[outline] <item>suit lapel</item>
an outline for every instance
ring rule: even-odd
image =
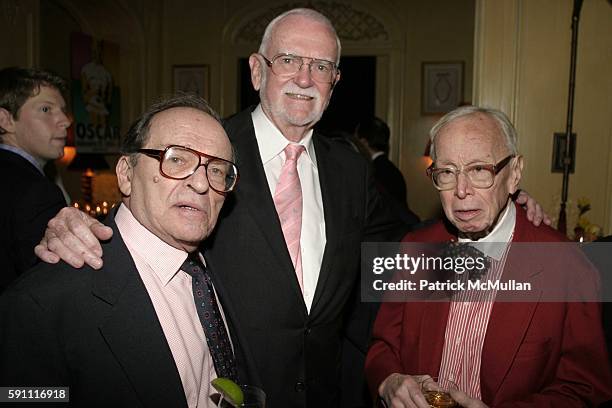
[[[444,335],[446,328],[450,306],[448,301],[428,301],[421,303],[423,313],[420,317],[420,329],[418,341],[418,362],[417,366],[421,370],[416,374],[427,373],[431,373],[432,377],[439,373],[444,343]]]
[[[493,401],[495,396],[506,376],[527,330],[538,302],[511,302],[499,303],[494,305],[489,322],[482,354],[481,381],[481,393],[484,401]]]
[[[112,240],[104,246],[105,258],[104,268],[95,275],[92,289],[93,295],[101,301],[111,305],[112,309],[99,328],[102,335],[127,376],[144,406],[187,406],[185,396],[176,365],[149,296],[132,259],[124,244],[113,220],[111,226],[114,232]]]
[[[341,176],[345,173],[334,159],[329,144],[324,144],[319,135],[315,133],[312,140],[314,144],[320,183],[324,214],[326,238],[326,244],[323,256],[315,294],[311,309],[311,315],[325,295],[333,296],[333,294],[326,294],[325,289],[338,287],[335,285],[326,285],[333,269],[335,248],[338,245],[342,230],[341,220],[347,217],[342,217],[342,200],[344,187]]]
[[[521,301],[520,294],[514,293],[498,292],[497,297],[490,316],[482,354],[481,384],[488,384],[481,387],[482,396],[484,401],[493,401],[507,374],[523,340],[537,306],[541,293],[524,293],[525,300]],[[535,287],[539,287],[537,280],[543,269],[543,265],[536,261],[541,258],[536,254],[530,255],[528,246],[522,246],[519,250],[513,249],[511,244],[503,274],[504,280],[513,279],[519,282],[533,282]],[[535,241],[534,237],[529,236],[527,222],[522,209],[517,209],[517,218],[513,243]]]
[[[290,278],[295,295],[302,299],[301,290],[294,272],[294,268],[282,234],[282,230],[278,216],[265,174],[257,142],[250,112],[243,112],[239,121],[243,125],[234,131],[232,140],[238,152],[238,165],[242,181],[238,183],[235,195],[236,200],[242,201],[242,205],[248,208],[249,213],[258,227],[280,266],[279,270]]]
[[[234,309],[234,303],[223,285],[222,281],[212,269],[208,267],[208,271],[213,281],[215,292],[217,293],[225,318],[234,349],[236,364],[239,371],[239,377],[242,384],[248,381],[249,385],[262,386],[259,375],[254,368],[255,365],[252,359],[252,353],[241,326],[233,323],[240,321]]]

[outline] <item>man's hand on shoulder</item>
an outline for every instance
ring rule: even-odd
[[[552,222],[551,218],[546,214],[540,204],[524,190],[519,190],[515,197],[515,202],[520,205],[526,208],[528,220],[532,222],[535,227],[539,226],[543,222],[545,224],[550,226]]]
[[[387,407],[392,408],[413,407],[422,408],[430,408],[420,389],[420,384],[427,379],[432,378],[428,375],[418,375],[414,376],[408,375],[404,375],[397,373],[393,373],[382,382],[378,389],[379,395],[382,399]]]
[[[71,207],[65,207],[53,218],[49,222],[43,238],[35,248],[36,255],[46,263],[57,263],[61,259],[75,268],[80,268],[86,263],[94,269],[100,269],[102,265],[102,249],[98,240],[107,240],[111,238],[113,233],[111,228],[102,224],[78,209]]]

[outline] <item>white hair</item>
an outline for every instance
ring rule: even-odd
[[[341,49],[341,42],[331,21],[325,16],[319,12],[308,8],[294,8],[279,15],[272,20],[267,26],[264,32],[258,53],[265,55],[272,38],[273,32],[280,21],[289,16],[301,16],[320,23],[328,27],[335,37],[337,46],[337,55],[335,63],[338,65],[340,61]]]
[[[429,133],[430,139],[430,156],[434,162],[436,158],[435,147],[435,139],[442,129],[457,119],[471,115],[480,113],[488,116],[496,122],[505,140],[507,146],[512,155],[518,155],[517,138],[517,134],[516,130],[507,116],[501,111],[496,109],[474,106],[462,106],[448,113],[439,120],[431,129]]]

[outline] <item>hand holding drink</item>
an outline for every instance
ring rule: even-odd
[[[450,408],[459,406],[451,396],[450,391],[458,389],[457,385],[453,382],[444,378],[435,378],[429,378],[421,383],[421,390],[427,402],[431,408]]]

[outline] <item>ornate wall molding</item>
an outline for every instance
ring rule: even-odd
[[[298,2],[286,3],[272,7],[260,13],[254,15],[238,28],[234,36],[234,43],[257,43],[261,40],[265,27],[277,15],[287,10],[298,7],[306,7],[316,9],[328,17],[334,25],[341,40],[346,41],[388,41],[390,36],[383,23],[376,17],[365,11],[357,9],[349,4],[332,1],[311,1],[307,2]]]

